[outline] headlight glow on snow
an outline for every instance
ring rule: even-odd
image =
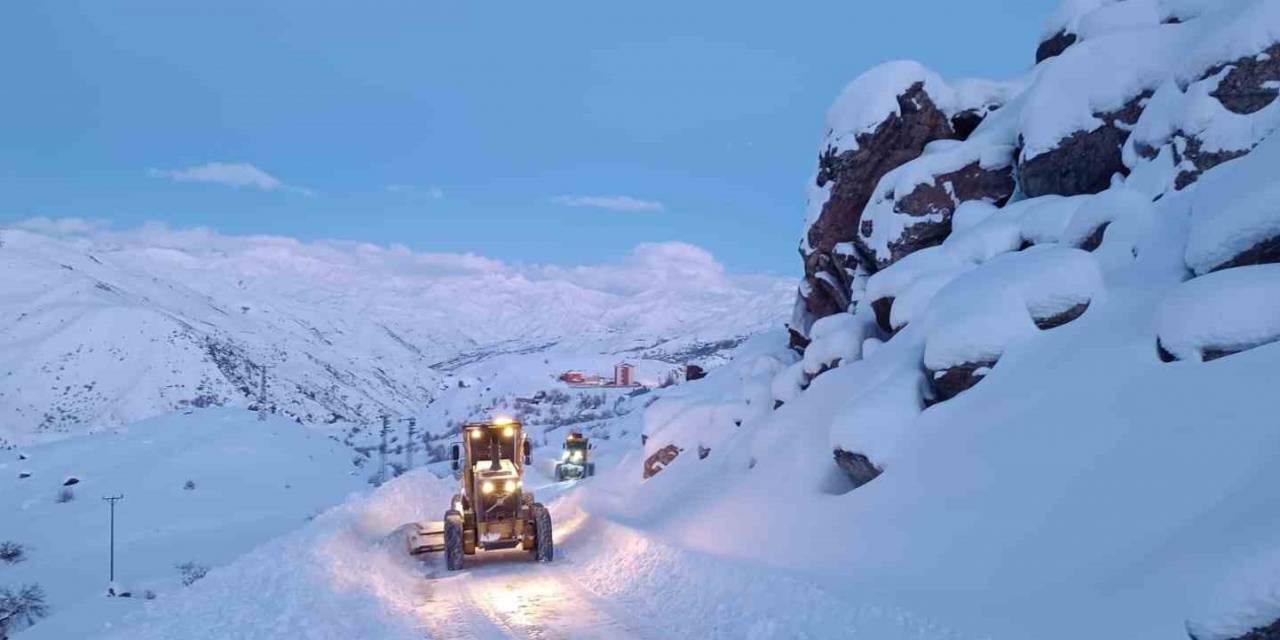
[[[494,425],[501,426],[513,424],[514,420],[510,417],[506,416],[499,416],[494,418],[492,422]]]
[[[493,492],[495,488],[495,486],[492,481],[485,481],[482,485],[481,490],[483,494],[489,494]]]

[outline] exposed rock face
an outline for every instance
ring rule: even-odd
[[[894,330],[892,326],[891,319],[892,306],[894,301],[894,297],[884,297],[871,302],[871,306],[875,316],[877,324],[881,330],[888,334],[893,334]]]
[[[681,450],[674,445],[668,445],[649,455],[645,462],[643,473],[643,478],[648,479],[659,473],[663,470],[680,455]]]
[[[1249,149],[1238,150],[1204,151],[1202,143],[1198,138],[1180,132],[1174,139],[1180,142],[1173,145],[1174,159],[1180,166],[1186,161],[1193,165],[1195,169],[1183,169],[1175,179],[1175,190],[1181,190],[1194,183],[1206,171],[1221,164],[1246,155]]]
[[[985,169],[976,161],[956,171],[935,176],[933,183],[920,185],[896,201],[893,211],[920,218],[919,222],[906,227],[899,237],[889,242],[889,256],[877,256],[877,269],[882,269],[905,256],[925,248],[940,244],[951,233],[951,216],[960,203],[973,200],[984,200],[1001,206],[1007,202],[1015,190],[1012,165],[996,169]]]
[[[933,394],[932,403],[944,402],[951,399],[974,386],[984,378],[988,370],[995,365],[996,361],[976,363],[966,363],[939,371],[928,371],[928,377]]]
[[[847,474],[854,483],[856,489],[881,475],[882,470],[874,465],[864,454],[848,452],[837,447],[834,451],[834,456],[837,466]]]
[[[982,122],[985,118],[985,114],[977,109],[968,109],[954,115],[950,120],[955,139],[960,140],[967,140]]]
[[[833,251],[837,244],[853,241],[857,236],[862,213],[881,178],[891,170],[921,155],[925,146],[935,140],[952,138],[954,134],[950,119],[936,105],[926,92],[923,83],[916,83],[897,98],[900,113],[888,117],[871,132],[857,137],[858,148],[838,153],[830,148],[820,155],[816,181],[818,187],[830,187],[830,196],[823,206],[818,218],[808,231],[809,252],[804,258],[808,290],[803,297],[805,308],[812,320],[848,310],[850,273],[858,261],[856,257],[838,255]],[[802,332],[806,327],[792,327]]]
[[[1280,236],[1276,236],[1259,243],[1239,254],[1230,260],[1214,267],[1211,271],[1215,272],[1229,268],[1253,265],[1280,263]]]
[[[1076,305],[1062,312],[1045,317],[1037,317],[1033,315],[1033,320],[1037,327],[1042,330],[1046,330],[1062,326],[1075,320],[1082,316],[1089,306],[1090,302],[1085,302]]]
[[[1228,67],[1232,68],[1221,81],[1217,89],[1210,94],[1219,100],[1226,109],[1238,114],[1251,114],[1261,110],[1269,105],[1280,95],[1280,90],[1273,84],[1280,81],[1280,42],[1269,47],[1261,56],[1252,56],[1241,58],[1228,64],[1216,67],[1207,72],[1206,77],[1215,75]]]
[[[1035,58],[1037,64],[1045,60],[1059,55],[1076,42],[1078,38],[1076,34],[1067,32],[1065,29],[1058,32],[1038,45]]]
[[[1078,248],[1091,252],[1097,250],[1101,245],[1104,239],[1106,230],[1110,225],[1110,221],[1100,225],[1089,234],[1084,240],[1079,243]]]
[[[1129,135],[1130,127],[1136,123],[1151,92],[1145,92],[1130,100],[1118,111],[1093,114],[1105,123],[1091,132],[1077,131],[1061,141],[1055,149],[1021,161],[1018,170],[1022,191],[1029,197],[1055,194],[1065,196],[1099,193],[1110,186],[1112,176],[1117,173],[1128,175],[1128,170],[1122,160],[1122,148]]]

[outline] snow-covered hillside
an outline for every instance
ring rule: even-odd
[[[1280,201],[1274,192],[1280,149],[1280,3],[1273,0],[1070,0],[1050,18],[1035,68],[1011,82],[947,81],[917,63],[895,62],[868,72],[841,95],[829,115],[802,245],[806,271],[791,326],[791,344],[804,354],[772,380],[773,411],[734,409],[716,379],[749,379],[742,360],[689,387],[682,405],[649,408],[645,451],[626,460],[628,504],[660,534],[696,549],[778,566],[845,589],[852,599],[880,598],[960,632],[995,638],[1266,639],[1280,637],[1280,581],[1275,570],[1280,534],[1280,442],[1271,388],[1279,365]],[[725,539],[726,523],[760,522]],[[727,416],[715,430],[704,416],[716,407]],[[638,486],[656,463],[663,471]]]
[[[0,540],[23,546],[25,559],[13,564],[0,562],[0,579],[5,587],[34,583],[43,589],[51,616],[24,633],[23,638],[99,638],[112,621],[140,608],[152,598],[162,602],[184,591],[183,579],[226,564],[267,541],[299,527],[368,484],[351,470],[349,449],[301,425],[277,417],[261,423],[248,411],[210,408],[194,410],[0,454]],[[108,506],[103,496],[124,495],[116,510],[115,549],[117,590],[131,593],[132,598],[108,598]],[[185,573],[179,566],[192,563]]]
[[[264,368],[269,406],[305,423],[372,423],[380,413],[414,415],[440,396],[443,378],[502,354],[564,353],[666,361],[674,365],[707,357],[776,322],[786,305],[786,287],[776,278],[731,276],[702,249],[678,243],[642,245],[619,264],[574,268],[510,265],[473,255],[415,254],[401,247],[301,242],[279,237],[232,237],[201,230],[173,231],[157,227],[117,233],[38,219],[0,233],[0,346],[0,444],[47,439],[104,425],[121,424],[189,406],[253,406]]]

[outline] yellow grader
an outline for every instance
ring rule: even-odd
[[[510,549],[519,546],[538,561],[551,562],[554,554],[551,518],[547,509],[523,486],[524,472],[530,461],[530,445],[519,422],[509,418],[496,418],[488,422],[467,423],[461,428],[461,441],[452,446],[452,466],[461,483],[460,492],[453,497],[442,522],[418,523],[408,536],[409,554],[416,556],[432,552],[444,551],[448,570],[463,569],[464,556],[475,554],[476,550]]]

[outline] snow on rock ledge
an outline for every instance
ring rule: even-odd
[[[986,263],[983,268],[967,273],[946,286],[931,301],[925,320],[924,366],[930,371],[937,401],[946,400],[977,383],[999,359],[1009,345],[1033,337],[1038,331],[1056,327],[1078,318],[1103,288],[1101,273],[1092,255],[1079,249],[1045,247],[1000,256]]]
[[[800,249],[805,261],[805,277],[800,289],[804,310],[793,319],[792,328],[800,338],[806,337],[812,320],[850,310],[858,278],[874,270],[874,262],[863,266],[862,247],[855,247],[863,212],[881,179],[892,170],[920,156],[932,141],[966,139],[981,125],[987,114],[1000,106],[1021,87],[1015,84],[973,80],[949,84],[917,62],[900,61],[884,64],[865,73],[847,87],[829,111],[826,130],[819,154],[818,170],[808,196],[806,228]]]
[[[1186,251],[1186,263],[1198,275],[1240,266],[1280,262],[1280,185],[1275,180],[1276,168],[1280,166],[1280,139],[1269,139],[1248,156],[1216,170],[1205,176],[1192,209],[1190,234]]]
[[[1157,321],[1157,339],[1163,360],[1209,361],[1280,340],[1280,265],[1261,265],[1228,269],[1191,280],[1179,286],[1163,303]]]
[[[858,240],[874,260],[876,269],[882,269],[916,251],[939,244],[952,232],[952,215],[962,203],[978,201],[1001,206],[1013,195],[1015,188],[1013,173],[1014,145],[1002,137],[983,136],[964,142],[938,141],[929,145],[921,157],[894,170],[879,181],[876,193],[862,214]]]
[[[769,412],[772,408],[771,382],[795,357],[789,350],[778,350],[777,345],[782,342],[778,334],[767,333],[753,338],[741,348],[733,363],[711,371],[705,378],[655,392],[661,396],[646,408],[643,415],[642,439],[644,443],[643,479],[648,479],[663,471],[678,459],[684,459],[686,452],[696,452],[699,459],[705,458],[718,449],[743,423]]]

